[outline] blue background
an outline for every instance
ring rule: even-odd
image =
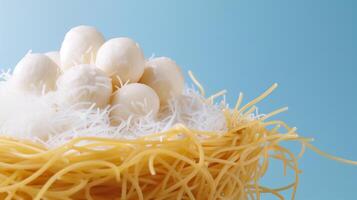
[[[357,1],[351,0],[334,1],[322,0],[298,0],[294,1],[280,0],[210,1],[125,1],[16,1],[0,1],[0,65],[3,69],[15,66],[18,60],[30,49],[36,52],[44,52],[58,49],[65,33],[73,26],[84,24],[96,26],[108,38],[119,36],[129,36],[139,42],[147,58],[153,54],[169,56],[176,60],[185,71],[191,69],[205,86],[209,94],[224,88],[229,90],[228,101],[234,104],[239,91],[245,92],[247,99],[251,99],[275,82],[280,84],[279,89],[260,106],[260,112],[268,112],[285,105],[289,105],[290,111],[280,116],[293,126],[297,126],[301,135],[316,138],[314,144],[323,150],[333,154],[357,160],[357,134],[356,130],[357,96],[356,90],[357,82]],[[296,199],[356,199],[357,167],[342,164],[326,159],[308,151],[300,162],[303,171]],[[275,180],[281,173],[281,166],[273,164],[271,173],[263,181],[266,185],[279,186],[285,182]]]

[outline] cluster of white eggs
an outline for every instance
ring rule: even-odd
[[[39,95],[46,93],[54,93],[58,94],[58,104],[65,106],[77,105],[82,103],[93,104],[100,108],[111,106],[111,117],[117,121],[125,120],[132,116],[143,116],[150,115],[155,116],[159,111],[161,106],[166,105],[169,99],[182,93],[184,86],[184,78],[178,65],[171,58],[162,57],[145,60],[143,52],[138,44],[130,38],[114,38],[106,41],[101,33],[93,27],[87,26],[78,26],[70,30],[65,36],[59,52],[51,52],[43,54],[28,53],[16,66],[12,78],[13,83],[19,90]]]

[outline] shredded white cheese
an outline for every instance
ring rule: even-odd
[[[88,109],[78,109],[79,105],[74,105],[70,107],[62,107],[58,104],[58,100],[56,91],[49,92],[41,95],[36,95],[19,91],[13,88],[11,82],[11,73],[9,71],[0,73],[0,134],[17,138],[30,139],[34,141],[39,141],[45,144],[49,147],[54,147],[63,144],[69,140],[81,136],[92,136],[110,138],[120,138],[133,139],[147,135],[164,131],[178,124],[183,124],[189,128],[207,131],[224,132],[226,129],[226,120],[221,110],[227,106],[224,102],[219,103],[215,103],[208,101],[192,87],[185,87],[183,94],[171,99],[167,105],[161,108],[158,116],[154,117],[150,115],[139,118],[129,118],[118,125],[112,126],[110,118],[111,105],[101,109],[93,106]]]

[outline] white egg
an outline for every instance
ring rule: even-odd
[[[28,53],[22,58],[16,66],[13,73],[12,81],[16,87],[20,89],[25,91],[29,91],[37,93],[46,92],[55,89],[56,83],[57,78],[60,70],[56,64],[49,58],[45,54],[40,54]]]
[[[166,104],[169,99],[178,95],[181,94],[184,88],[184,78],[180,68],[174,61],[169,58],[165,57],[157,57],[159,58],[154,58],[147,61],[145,65],[145,70],[140,82],[149,86],[155,90],[159,97],[162,104]]]
[[[102,34],[93,27],[87,26],[81,25],[83,26],[78,26],[73,28],[66,34],[60,50],[61,66],[62,69],[65,70],[73,66],[81,64],[94,64],[97,51],[104,42],[104,38]]]
[[[113,110],[111,112],[111,116],[114,122],[119,122],[122,120],[127,120],[130,116],[135,117],[140,117],[148,115],[156,116],[159,110],[160,105],[159,98],[153,89],[143,84],[137,83],[133,83],[124,86],[117,90],[114,94],[112,101]]]
[[[60,55],[58,51],[51,51],[53,52],[48,52],[44,54],[48,57],[60,67],[61,66]]]
[[[132,83],[137,82],[143,74],[145,61],[143,53],[141,49],[138,44],[134,41],[128,38],[114,38],[104,43],[98,51],[96,59],[96,65],[105,72],[108,76],[112,77],[114,85],[119,86],[119,82],[118,76],[123,83],[129,81]]]
[[[94,65],[84,64],[73,67],[65,71],[59,78],[57,82],[59,104],[66,106],[75,105],[79,107],[79,108],[91,106],[94,103],[101,108],[105,107],[109,102],[112,91],[112,87],[111,80],[104,72],[99,69]]]

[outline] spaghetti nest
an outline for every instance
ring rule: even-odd
[[[228,131],[223,134],[191,130],[182,125],[178,125],[165,132],[133,140],[127,140],[96,138],[76,138],[57,148],[48,149],[39,144],[6,138],[0,138],[0,199],[47,199],[56,200],[79,199],[209,199],[259,199],[262,193],[270,193],[282,199],[280,192],[291,188],[295,191],[297,186],[299,170],[297,164],[297,158],[286,148],[279,144],[284,141],[298,141],[304,145],[308,145],[309,140],[298,136],[294,128],[289,127],[280,121],[266,121],[270,117],[286,109],[281,109],[259,118],[252,118],[248,117],[255,109],[254,105],[270,93],[277,86],[275,85],[261,96],[241,108],[242,95],[234,109],[227,109],[223,110],[227,120]],[[260,185],[260,178],[268,171],[269,162],[271,158],[281,160],[285,167],[294,170],[297,180],[283,188],[271,189]],[[281,132],[279,127],[284,127],[287,131]]]

